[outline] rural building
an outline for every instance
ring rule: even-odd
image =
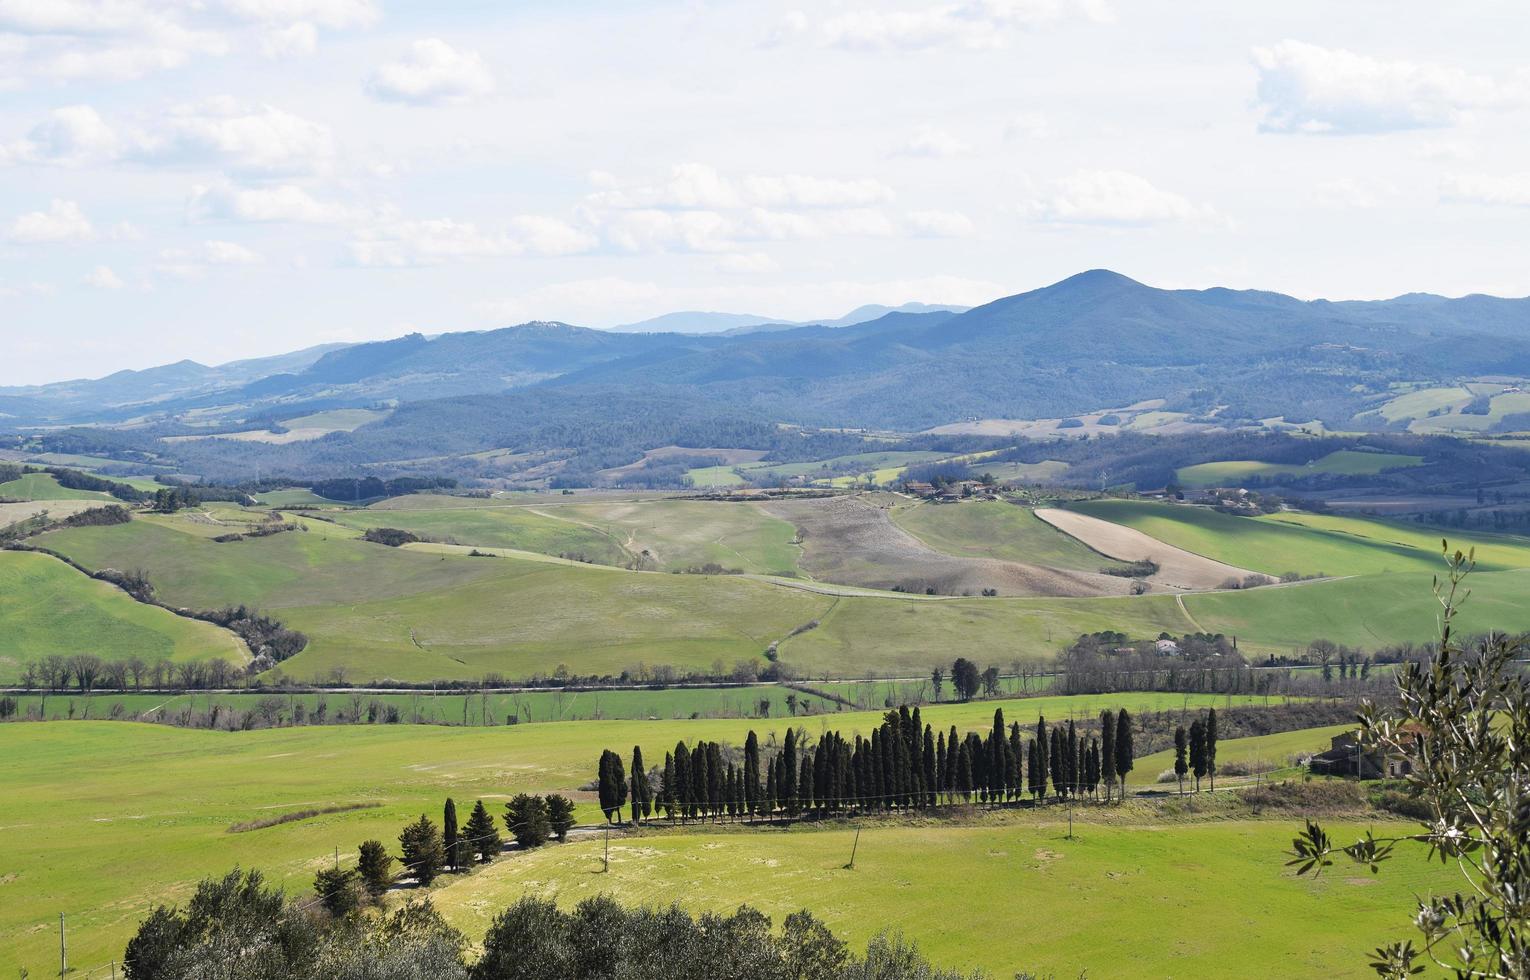
[[[905,490],[909,493],[915,496],[927,499],[935,496],[935,489],[930,483],[919,481],[910,481],[905,484]]]
[[[1309,770],[1314,774],[1324,775],[1357,776],[1363,779],[1398,778],[1412,772],[1411,764],[1404,759],[1386,758],[1378,749],[1364,750],[1359,747],[1359,732],[1356,730],[1333,736],[1330,750],[1312,756],[1309,762]]]

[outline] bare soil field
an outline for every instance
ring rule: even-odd
[[[1037,508],[1034,515],[1104,555],[1124,561],[1150,560],[1159,565],[1159,571],[1148,579],[1152,584],[1186,590],[1214,589],[1229,578],[1243,578],[1257,573],[1220,562],[1164,543],[1138,530],[1079,513],[1052,508]]]
[[[891,522],[889,510],[896,498],[890,495],[864,494],[852,496],[772,502],[762,506],[770,513],[793,523],[798,528],[803,550],[802,567],[818,580],[881,589],[894,589],[922,595],[932,588],[939,595],[979,595],[991,588],[1002,596],[1105,596],[1130,594],[1132,581],[1120,577],[1081,571],[1069,571],[998,559],[959,557],[936,551]]]

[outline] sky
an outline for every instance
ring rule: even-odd
[[[1530,294],[1530,5],[1509,2],[1077,0],[704,2],[273,0],[0,0],[0,386],[41,383],[189,359],[211,364],[325,343],[494,327],[541,319],[604,327],[678,310],[717,310],[793,319],[837,316],[862,303],[980,303],[1103,266],[1157,286],[1265,288],[1308,298],[1380,298],[1408,292]]]

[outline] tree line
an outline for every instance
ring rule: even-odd
[[[624,808],[638,824],[658,813],[670,821],[760,819],[930,808],[971,803],[998,804],[1024,800],[1113,799],[1135,765],[1132,718],[1126,709],[1103,711],[1095,724],[1082,726],[1072,720],[1051,727],[1040,717],[1033,730],[1005,722],[1002,707],[995,710],[992,727],[986,734],[937,731],[922,722],[920,709],[903,706],[887,713],[869,737],[827,732],[811,745],[805,732],[790,728],[778,749],[767,749],[751,729],[740,752],[716,742],[678,743],[652,771],[645,769],[641,747],[634,747],[630,781],[621,756],[609,748],[602,753],[597,774],[601,808],[609,822],[621,821]],[[1211,757],[1214,761],[1215,724],[1214,711],[1210,723]],[[1198,720],[1194,727],[1205,745],[1205,725]]]

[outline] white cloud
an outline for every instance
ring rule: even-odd
[[[823,178],[800,175],[779,176],[746,176],[741,182],[745,198],[751,203],[767,207],[796,207],[815,208],[860,207],[890,201],[893,196],[892,189],[872,178],[846,179]]]
[[[408,55],[401,60],[380,66],[367,81],[367,91],[378,100],[420,105],[466,102],[490,94],[495,87],[494,78],[477,51],[456,49],[439,38],[428,38],[414,42]]]
[[[337,151],[333,135],[328,127],[269,105],[247,107],[225,98],[174,108],[156,131],[142,137],[131,156],[147,162],[216,168],[237,174],[268,177],[318,174],[330,171]]]
[[[540,216],[520,216],[509,222],[515,233],[485,230],[470,222],[442,219],[391,222],[367,229],[357,235],[350,245],[352,258],[357,265],[379,267],[406,267],[429,266],[501,256],[530,254],[545,255],[566,255],[589,251],[599,243],[596,237],[557,219]]]
[[[113,270],[104,265],[99,265],[82,279],[84,283],[95,288],[110,290],[118,290],[123,288],[125,284]]]
[[[906,216],[907,224],[915,234],[924,237],[966,237],[972,235],[975,230],[974,224],[968,216],[960,212],[936,210],[910,211]]]
[[[262,264],[265,256],[237,243],[220,240],[206,240],[196,247],[188,249],[164,249],[159,254],[159,262],[155,269],[162,274],[183,279],[193,279],[201,277],[212,267],[244,267]]]
[[[377,6],[370,0],[223,0],[223,6],[231,14],[251,21],[286,23],[309,22],[331,29],[371,27],[381,17]]]
[[[1373,209],[1395,203],[1402,193],[1400,188],[1390,181],[1377,179],[1336,178],[1320,182],[1315,189],[1315,201],[1324,208],[1340,208]]]
[[[1011,32],[1031,29],[1079,17],[1104,23],[1114,18],[1104,0],[971,0],[958,3],[926,4],[910,7],[854,9],[828,16],[814,26],[804,13],[793,12],[772,40],[779,41],[792,36],[813,35],[820,44],[854,50],[916,50],[943,47],[974,49],[1002,47]]]
[[[1383,60],[1340,49],[1331,49],[1287,39],[1271,47],[1254,49],[1253,59],[1259,73],[1257,101],[1263,113],[1260,128],[1266,132],[1354,134],[1441,127],[1456,124],[1467,110],[1523,104],[1528,96],[1525,84],[1505,82],[1452,67],[1401,60]]]
[[[929,126],[922,126],[895,151],[897,155],[915,157],[946,158],[958,156],[969,152],[972,147],[944,130]]]
[[[1502,206],[1530,207],[1530,172],[1499,176],[1479,174],[1446,176],[1441,187],[1441,198],[1447,202]]]
[[[1194,204],[1179,194],[1160,189],[1141,176],[1117,170],[1081,171],[1053,181],[1021,204],[1022,213],[1035,220],[1049,223],[1136,226],[1215,219],[1215,212],[1209,207]]]
[[[0,81],[8,77],[14,85],[35,79],[66,80],[125,80],[184,65],[195,55],[222,55],[229,47],[221,32],[191,28],[181,15],[192,6],[119,0],[0,0],[0,34],[10,34],[16,39],[0,58]]]
[[[871,178],[824,178],[797,174],[779,175],[748,175],[738,179],[726,177],[709,165],[683,162],[672,167],[668,178],[659,182],[622,185],[608,174],[592,174],[592,181],[602,188],[589,196],[588,201],[593,206],[626,209],[653,208],[671,210],[698,209],[729,210],[747,207],[841,208],[866,206],[892,200],[893,192],[886,184]]]
[[[313,23],[306,21],[299,21],[288,25],[271,28],[262,33],[260,44],[262,56],[273,59],[290,58],[312,55],[316,52],[318,43],[318,31]]]
[[[774,272],[779,268],[778,263],[768,254],[756,251],[752,252],[725,254],[718,257],[713,264],[717,271],[730,274],[756,274]]]
[[[37,211],[24,214],[15,219],[8,230],[11,241],[24,244],[77,242],[93,240],[96,236],[96,231],[76,202],[55,198],[47,211]]]
[[[119,139],[112,127],[90,105],[76,105],[54,109],[47,119],[33,127],[27,136],[16,142],[0,148],[0,162],[51,163],[67,166],[81,166],[112,159],[118,151]]]
[[[317,224],[343,223],[355,215],[345,207],[315,199],[306,190],[294,185],[247,187],[224,180],[214,184],[194,186],[188,202],[187,214],[189,221],[275,222]]]

